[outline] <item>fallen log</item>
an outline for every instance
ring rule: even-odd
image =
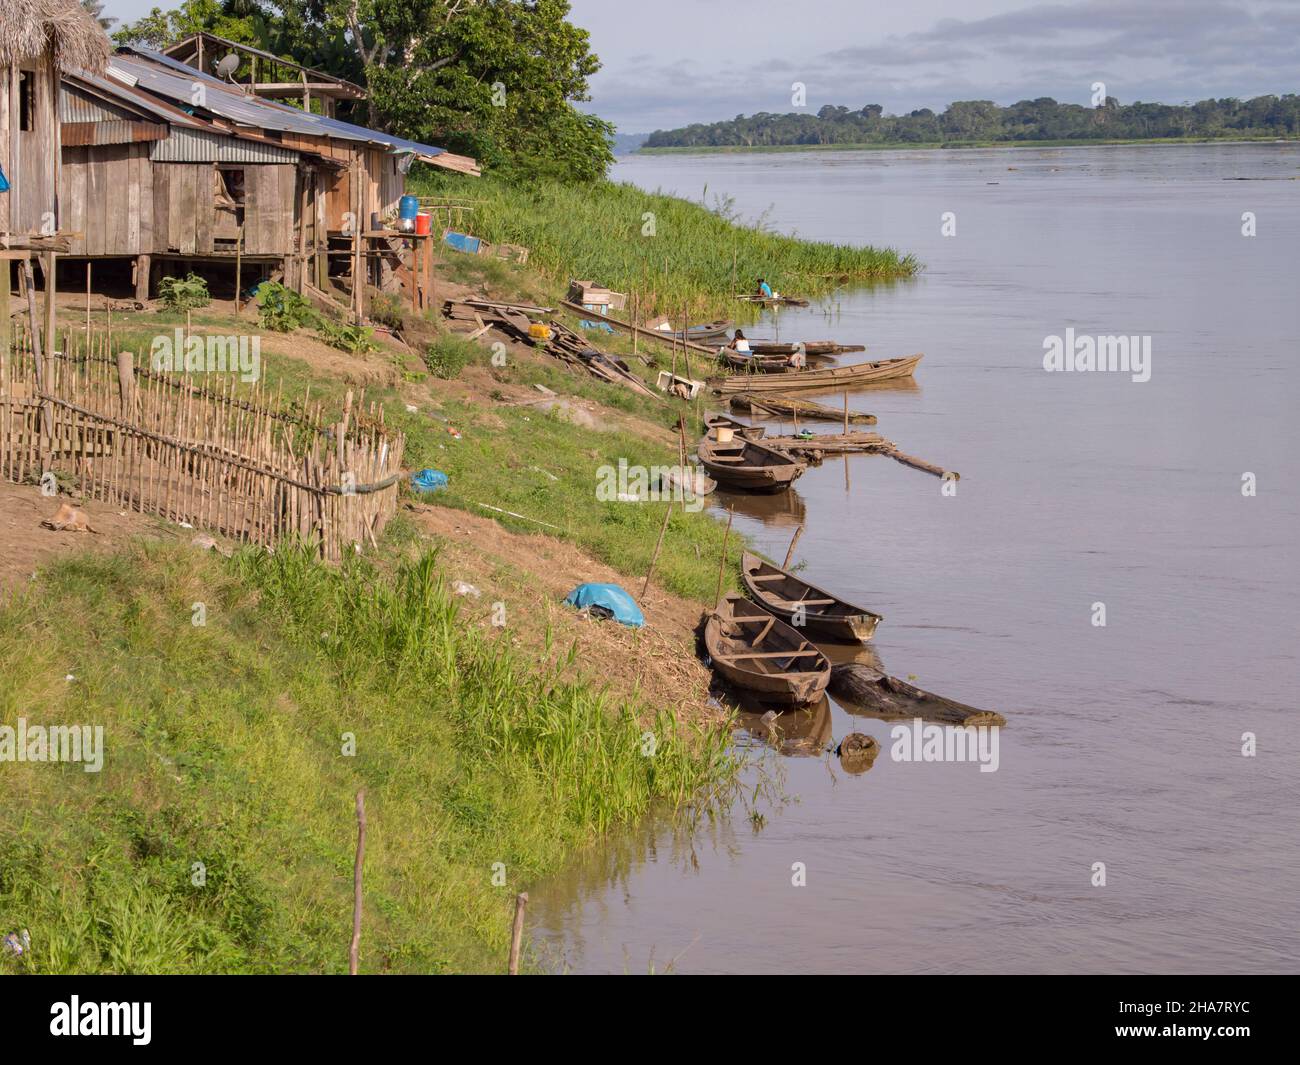
[[[1002,726],[1007,723],[1000,713],[980,710],[926,691],[860,663],[848,663],[834,666],[829,686],[830,691],[873,716],[884,718],[917,718],[955,726]]]

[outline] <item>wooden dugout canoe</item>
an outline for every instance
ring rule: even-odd
[[[746,412],[753,416],[794,417],[811,420],[842,422],[844,414],[842,409],[823,405],[813,401],[778,395],[755,396],[748,393],[736,393],[728,400],[733,409]],[[872,414],[849,410],[849,423],[872,425],[877,424],[877,417]]]
[[[769,562],[750,552],[743,552],[741,563],[742,580],[749,595],[766,610],[787,622],[792,621],[802,606],[804,625],[795,627],[846,642],[865,642],[871,639],[882,616],[849,603]]]
[[[708,385],[717,394],[812,391],[831,391],[911,377],[923,356],[917,355],[829,368],[772,375],[746,374],[708,379]]]
[[[756,440],[763,438],[766,432],[766,427],[749,425],[720,412],[705,412],[705,425],[710,430],[714,430],[720,427],[730,428],[736,436],[743,437],[747,439]]]
[[[739,595],[727,595],[706,619],[704,642],[714,668],[730,683],[767,701],[796,705],[811,703],[823,694],[830,680],[831,668],[829,660],[796,630]]]
[[[750,293],[737,294],[737,299],[747,302],[767,306],[780,306],[784,305],[804,307],[809,305],[809,300],[804,298],[785,296],[766,297]]]
[[[782,491],[806,471],[807,464],[785,453],[744,437],[736,437],[726,443],[719,442],[715,431],[711,430],[698,444],[697,453],[708,475],[723,486],[758,491]]]

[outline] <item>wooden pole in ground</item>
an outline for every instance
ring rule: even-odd
[[[788,568],[791,562],[795,548],[801,536],[805,526],[801,523],[797,528],[793,536],[786,554],[782,567],[784,569]]]
[[[242,226],[237,233],[236,260],[235,283],[235,314],[239,315],[241,307],[242,281]]]
[[[843,417],[843,433],[847,436],[849,429],[849,416],[848,395],[846,390],[843,395],[844,412]]]
[[[359,948],[361,932],[362,906],[362,873],[364,857],[366,824],[364,800],[364,789],[357,791],[356,800],[356,810],[358,826],[357,846],[354,867],[354,899],[352,936],[349,954],[349,975],[359,974]]]
[[[86,299],[85,310],[86,324],[85,328],[86,336],[86,350],[89,354],[91,327],[91,299],[92,277],[92,262],[88,260],[86,266]]]
[[[516,895],[516,905],[511,935],[511,940],[508,964],[508,975],[518,975],[520,950],[525,912],[528,901],[528,893],[521,892]]]
[[[729,533],[734,515],[734,506],[728,510],[728,520],[724,534],[724,542],[723,542],[715,596],[715,605],[720,602],[721,594],[723,573],[725,566]]]
[[[672,502],[670,497],[660,531],[639,598],[644,600],[662,545],[670,516],[672,512]]]
[[[636,327],[639,326],[640,318],[640,303],[638,291],[634,289],[632,295],[632,323],[633,355],[637,357],[638,351],[639,334]]]
[[[688,344],[689,340],[688,326],[689,322],[689,315],[688,304],[684,304],[682,319],[682,337],[683,351],[685,359],[686,373],[688,379],[693,379],[693,374],[690,361],[690,357]]]

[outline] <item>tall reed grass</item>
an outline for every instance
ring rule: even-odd
[[[768,231],[763,225],[742,223],[725,200],[709,206],[661,193],[648,193],[629,184],[604,181],[587,187],[540,183],[523,186],[488,177],[468,185],[462,180],[424,173],[413,184],[423,195],[456,197],[473,205],[473,233],[493,243],[519,243],[530,249],[530,263],[562,284],[577,277],[641,296],[643,312],[680,315],[685,307],[692,316],[735,314],[735,293],[754,291],[756,277],[764,277],[780,292],[808,297],[824,296],[841,285],[910,276],[920,268],[914,257],[889,249],[809,241]]]

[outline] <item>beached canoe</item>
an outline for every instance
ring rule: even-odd
[[[729,404],[734,409],[748,413],[752,416],[779,417],[794,417],[806,420],[813,420],[842,422],[844,417],[842,408],[827,406],[813,401],[778,395],[755,396],[748,393],[730,395]],[[850,410],[848,414],[849,423],[872,425],[877,424],[877,417],[872,414]]]
[[[702,342],[722,337],[733,329],[734,323],[727,320],[718,320],[712,322],[689,326],[685,333],[685,339],[692,341]],[[657,330],[667,336],[680,340],[684,337],[682,330]]]
[[[729,683],[766,701],[795,705],[811,703],[823,694],[830,680],[831,666],[827,657],[792,627],[739,595],[727,595],[707,617],[704,635],[705,646],[714,667]]]
[[[811,584],[750,552],[743,552],[741,563],[741,576],[746,590],[751,597],[769,612],[788,622],[795,620],[802,609],[803,625],[796,627],[845,642],[864,642],[871,639],[878,623],[883,619],[880,615],[849,603]]]
[[[699,443],[697,453],[707,473],[722,486],[757,491],[782,491],[806,471],[807,465],[785,453],[744,437],[734,437],[728,441],[719,441],[717,429],[711,429]]]
[[[710,378],[707,383],[716,394],[728,395],[740,392],[761,392],[832,391],[875,384],[892,380],[911,377],[923,356],[917,355],[822,369],[794,372],[768,376],[752,374]]]

